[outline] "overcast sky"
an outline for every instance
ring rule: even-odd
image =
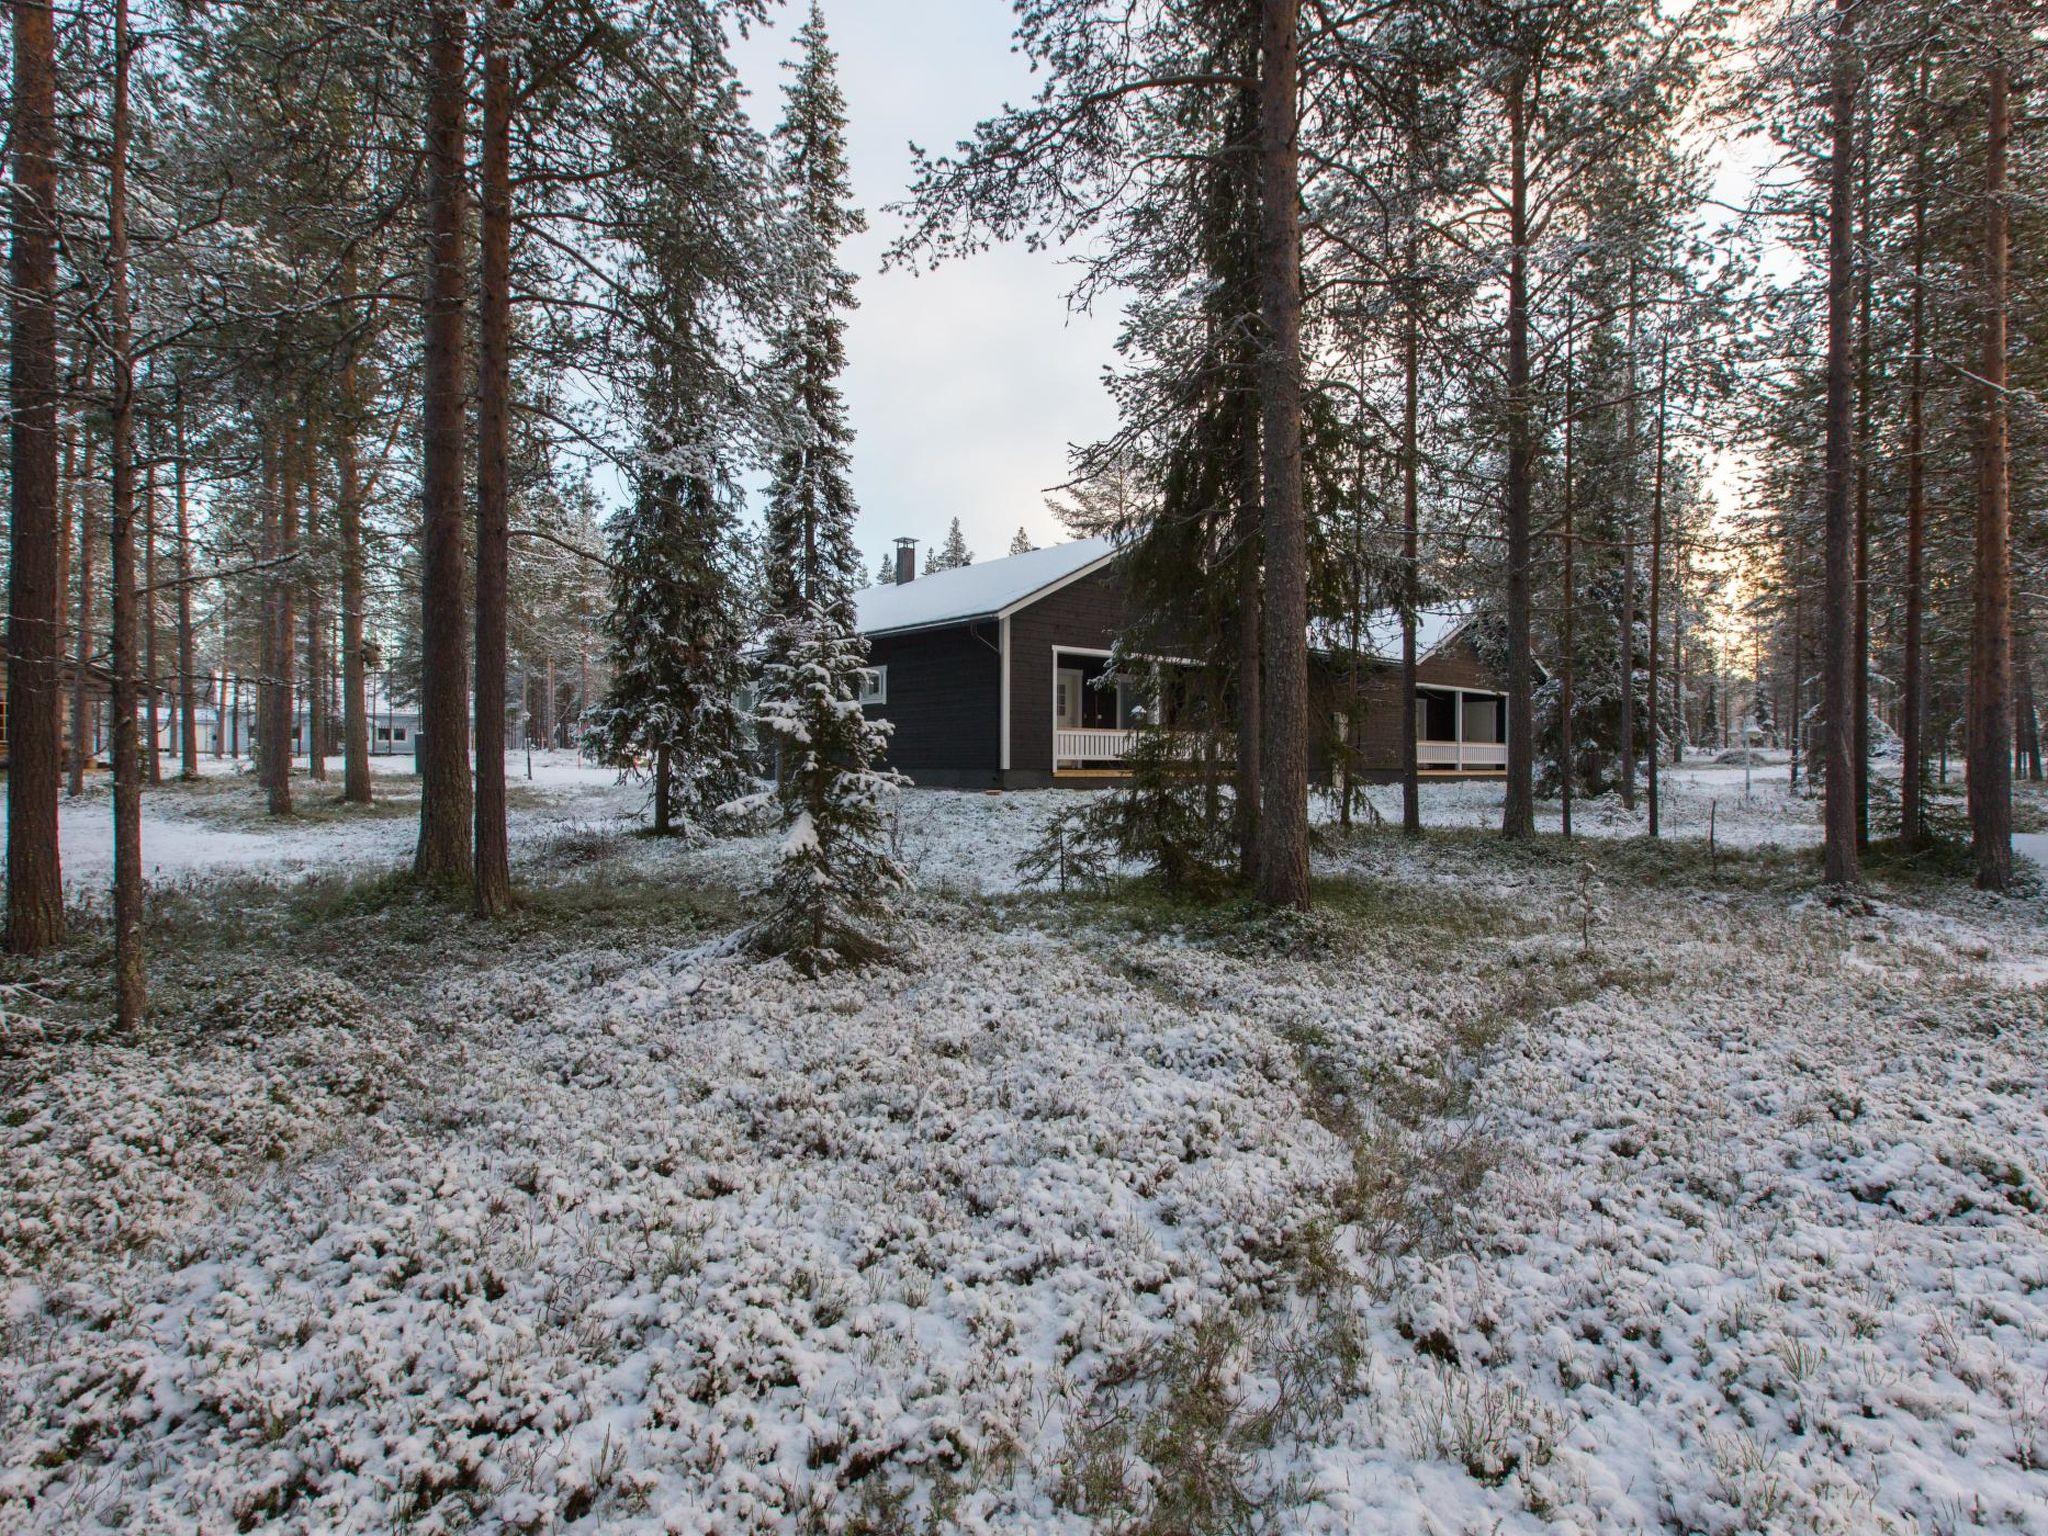
[[[1021,524],[1040,545],[1067,537],[1044,507],[1044,490],[1067,479],[1067,444],[1103,436],[1115,421],[1100,375],[1113,354],[1116,315],[1069,316],[1063,296],[1071,278],[1057,256],[1005,248],[918,275],[878,270],[897,223],[881,210],[902,196],[910,170],[909,143],[948,149],[1006,101],[1023,101],[1032,90],[1032,75],[1010,46],[1012,14],[1008,0],[824,0],[828,28],[840,55],[854,187],[871,227],[845,254],[860,280],[861,307],[851,319],[845,388],[855,431],[854,486],[862,511],[858,533],[871,570],[895,536],[937,539],[957,515],[978,558],[1001,556]],[[802,0],[791,0],[772,30],[741,45],[736,54],[763,127],[780,118],[780,64],[803,13]]]

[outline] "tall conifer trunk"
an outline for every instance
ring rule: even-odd
[[[1667,399],[1668,383],[1668,340],[1661,344],[1653,483],[1648,626],[1647,690],[1648,746],[1645,761],[1649,837],[1660,837],[1661,750],[1660,737],[1662,717],[1660,666],[1660,640],[1662,596]]]
[[[1260,371],[1264,481],[1263,719],[1258,894],[1267,905],[1306,908],[1309,903],[1307,800],[1307,533],[1303,492],[1299,162],[1299,0],[1262,0],[1260,104],[1261,178],[1259,261],[1263,329]]]
[[[57,463],[56,64],[52,5],[46,0],[13,0],[12,13],[14,171],[12,188],[10,270],[10,569],[7,696],[10,729],[7,835],[7,947],[16,954],[34,954],[62,940],[63,912],[57,817],[61,754],[57,709],[60,692],[61,606]]]
[[[512,97],[505,3],[486,11],[482,139],[480,348],[478,376],[475,661],[475,783],[474,901],[479,914],[500,915],[511,906],[505,776],[505,681],[508,664],[508,475],[511,314],[510,269],[512,227],[510,156]]]
[[[1528,248],[1530,236],[1527,152],[1529,131],[1526,75],[1518,71],[1508,85],[1510,251],[1507,300],[1507,454],[1505,499],[1508,722],[1507,774],[1502,829],[1507,838],[1527,837],[1534,832],[1531,634],[1531,498],[1537,448],[1532,418],[1529,336]]]
[[[1823,619],[1824,848],[1826,880],[1835,885],[1853,884],[1859,877],[1854,766],[1854,524],[1852,502],[1852,354],[1854,134],[1858,69],[1853,34],[1855,0],[1837,0],[1830,104],[1832,147],[1830,172],[1825,448],[1825,566]]]
[[[1411,235],[1406,260],[1407,293],[1403,319],[1403,365],[1404,387],[1402,427],[1402,650],[1400,682],[1402,795],[1402,828],[1410,837],[1420,833],[1417,703],[1417,668],[1416,609],[1419,599],[1419,387],[1420,360],[1419,275],[1415,241]]]
[[[1577,410],[1575,363],[1575,296],[1568,287],[1566,301],[1564,426],[1562,483],[1562,609],[1560,622],[1559,729],[1558,765],[1562,837],[1569,842],[1573,834],[1572,817],[1575,781],[1574,720],[1576,573],[1574,482],[1575,421]]]
[[[296,588],[301,576],[293,559],[298,545],[298,483],[301,467],[300,446],[304,428],[295,420],[288,423],[278,450],[278,495],[276,500],[274,546],[279,565],[268,584],[273,591],[269,628],[269,655],[261,767],[267,791],[267,807],[272,816],[289,816],[293,810],[291,772],[293,755],[292,736],[296,720]]]
[[[421,670],[422,792],[415,875],[426,882],[467,884],[471,878],[471,788],[468,743],[463,511],[465,411],[465,214],[466,23],[463,5],[435,0],[428,11],[428,128],[426,142],[428,253],[424,323],[422,486]]]
[[[1994,27],[1992,58],[1987,70],[1988,97],[1984,245],[1979,482],[1973,569],[1974,618],[1972,634],[1970,755],[1967,785],[1978,887],[2004,891],[2012,880],[2011,816],[2012,728],[2010,510],[2007,453],[2007,291],[2009,252],[2009,215],[2006,181],[2010,133],[2009,72],[2002,24]],[[2003,6],[1993,5],[1994,23],[2003,24]]]
[[[1236,574],[1238,623],[1235,793],[1240,879],[1248,886],[1256,885],[1259,848],[1262,704],[1260,681],[1262,646],[1261,601],[1261,453],[1256,410],[1247,402],[1244,418],[1237,526],[1239,550]]]
[[[178,586],[177,617],[177,655],[181,778],[190,781],[199,778],[197,718],[197,698],[186,423],[182,392],[177,400],[175,427],[175,503]]]
[[[326,777],[325,757],[329,728],[327,709],[326,621],[320,575],[310,561],[302,582],[306,596],[305,635],[305,656],[308,780],[321,783]],[[309,430],[305,452],[304,488],[305,498],[304,546],[311,555],[319,550],[320,482],[316,435]]]
[[[81,478],[77,569],[79,591],[71,706],[71,756],[67,794],[74,797],[83,793],[86,768],[94,756],[95,734],[93,701],[88,686],[95,634],[96,604],[95,556],[100,536],[97,512],[95,448],[97,437],[89,420],[82,422]]]
[[[109,190],[108,277],[113,384],[111,422],[113,809],[114,876],[113,891],[116,1028],[126,1033],[140,1027],[146,1007],[146,981],[142,946],[143,884],[140,840],[141,760],[137,718],[138,690],[134,360],[129,298],[129,246],[126,163],[130,140],[129,101],[130,44],[127,0],[116,0],[114,26],[115,52]]]
[[[374,797],[370,775],[364,609],[365,579],[362,534],[362,499],[356,442],[361,420],[357,348],[352,342],[342,364],[341,383],[344,419],[336,448],[342,618],[343,723],[344,749],[343,799],[348,804],[369,805]],[[352,294],[355,286],[352,266],[347,283]]]
[[[1925,491],[1925,283],[1926,165],[1924,149],[1916,151],[1913,191],[1913,288],[1910,308],[1906,447],[1906,519],[1905,626],[1901,709],[1901,841],[1910,850],[1923,841],[1926,699],[1924,629],[1926,496]],[[1921,65],[1920,90],[1924,96],[1927,66]]]
[[[157,559],[156,555],[158,490],[154,454],[145,468],[142,506],[144,547],[141,604],[144,706],[146,722],[144,752],[146,782],[153,785],[161,784],[161,681],[158,660]]]

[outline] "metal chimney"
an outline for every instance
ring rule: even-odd
[[[894,541],[896,553],[896,584],[910,583],[916,577],[916,547],[919,541],[913,538],[898,538]]]

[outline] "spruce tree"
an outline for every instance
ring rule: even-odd
[[[1024,527],[1020,526],[1010,544],[1008,554],[1012,556],[1032,552],[1035,548],[1030,539],[1027,531]]]
[[[744,790],[743,721],[736,700],[741,684],[739,605],[735,588],[735,498],[730,481],[692,454],[672,449],[650,451],[638,473],[635,500],[615,521],[612,534],[613,606],[603,625],[610,644],[610,687],[588,726],[586,742],[599,761],[652,777],[654,829],[659,835],[697,823]]]
[[[927,574],[940,571],[964,568],[973,564],[974,553],[967,547],[959,519],[955,517],[951,521],[946,539],[943,545],[932,552],[928,559]]]
[[[845,152],[845,111],[823,18],[815,2],[796,38],[800,49],[776,134],[791,248],[784,269],[793,275],[788,311],[774,360],[786,414],[773,467],[766,521],[770,623],[758,719],[778,752],[777,798],[786,835],[772,889],[772,910],[753,934],[758,951],[783,955],[806,975],[880,957],[890,948],[875,928],[890,896],[907,884],[902,870],[883,844],[883,802],[903,781],[877,764],[887,740],[887,725],[867,719],[858,703],[866,648],[858,633],[853,594],[862,566],[852,535],[856,509],[849,481],[849,430],[837,379],[845,364],[844,313],[854,305],[853,277],[837,264],[838,245],[864,225],[851,203]]]
[[[700,824],[747,788],[745,721],[737,700],[743,684],[750,554],[739,527],[735,447],[752,429],[751,401],[741,381],[744,329],[766,302],[757,274],[771,266],[752,237],[768,190],[759,138],[746,129],[738,86],[715,29],[706,27],[681,70],[612,131],[618,155],[649,173],[617,193],[614,216],[633,248],[634,377],[641,438],[632,464],[634,499],[611,526],[612,608],[603,625],[610,644],[610,687],[587,727],[586,742],[601,761],[652,777],[654,830],[660,834]]]
[[[880,586],[895,584],[895,561],[891,553],[885,552],[879,564],[873,584]]]

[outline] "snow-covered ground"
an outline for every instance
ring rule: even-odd
[[[2048,936],[2040,903],[1913,883],[1832,907],[1801,878],[1737,854],[1719,868],[1505,857],[1487,840],[1365,837],[1318,854],[1332,897],[1308,923],[1265,924],[1150,902],[1020,896],[1013,868],[1063,794],[908,796],[897,837],[919,878],[900,965],[812,984],[736,955],[723,934],[604,924],[485,943],[467,918],[322,905],[317,928],[281,885],[261,922],[198,928],[167,986],[192,1005],[135,1042],[110,1039],[72,1006],[69,973],[0,992],[0,1529],[1170,1532],[2048,1532]],[[566,761],[539,763],[514,827],[533,882],[640,881],[687,896],[759,887],[770,839],[676,847],[623,838],[643,792]],[[211,789],[154,795],[146,837],[185,829],[188,877],[394,865],[411,845],[409,816],[264,825],[244,792]],[[1667,827],[1712,803],[1727,844],[1810,841],[1811,806],[1738,769],[1686,769],[1670,788]],[[1497,785],[1431,786],[1430,822],[1481,826],[1498,813]],[[1592,805],[1582,830],[1626,832],[1619,810]]]

